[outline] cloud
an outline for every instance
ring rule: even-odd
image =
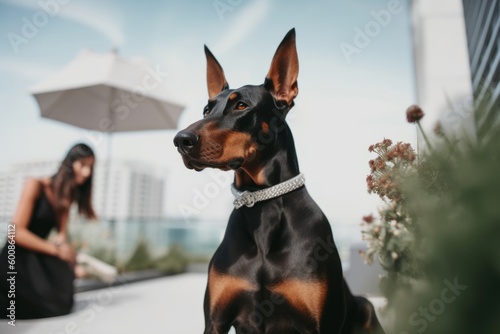
[[[213,48],[217,50],[217,54],[222,54],[228,51],[242,41],[246,39],[244,38],[255,29],[258,28],[261,23],[266,17],[270,8],[270,2],[266,0],[256,0],[244,8],[240,9],[238,7],[234,9],[234,15],[231,19],[231,22],[222,39],[218,41],[217,45]]]
[[[100,1],[98,6],[95,3],[91,6],[75,2],[68,1],[68,4],[60,4],[56,1],[52,2],[59,5],[58,14],[61,17],[83,25],[89,28],[97,31],[111,41],[113,45],[117,47],[122,45],[125,39],[125,36],[122,30],[122,25],[117,16],[118,11],[112,8],[104,6]],[[23,0],[3,0],[2,2],[10,5],[35,11],[41,11],[43,10],[37,1]],[[49,6],[47,1],[47,8]]]

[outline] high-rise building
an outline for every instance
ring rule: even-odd
[[[500,0],[462,0],[468,47],[471,73],[471,77],[474,99],[478,107],[476,115],[477,132],[479,139],[485,139],[490,131],[491,126],[500,121],[500,85],[497,84],[500,80]]]
[[[476,133],[472,99],[472,87],[470,77],[470,70],[462,0],[411,0],[411,11],[413,36],[417,102],[427,115],[421,121],[428,136],[439,121],[446,132],[452,132],[460,134],[464,128],[472,137]],[[488,1],[483,0],[474,2],[480,3]],[[419,144],[423,138],[419,135]]]
[[[0,170],[0,219],[10,220],[13,216],[17,207],[20,196],[26,179],[30,177],[42,177],[54,174],[58,167],[58,163],[54,161],[35,161],[33,162],[29,162],[12,164],[4,170]]]
[[[94,170],[93,199],[93,205],[99,217],[105,219],[125,220],[130,219],[153,219],[162,218],[163,214],[164,192],[164,173],[142,163],[129,161],[114,162],[109,166],[105,163],[101,164],[97,163]],[[10,220],[14,214],[26,179],[30,177],[40,177],[54,175],[60,163],[53,161],[31,162],[14,164],[0,172],[0,219]]]
[[[112,162],[108,169],[106,162],[96,166],[95,175],[94,179],[95,183],[93,198],[95,208],[101,217],[115,219],[148,219],[161,218],[163,214],[164,192],[164,176],[157,173],[143,164],[129,161],[130,162]]]

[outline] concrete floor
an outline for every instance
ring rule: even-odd
[[[22,333],[27,334],[153,334],[157,333],[168,334],[191,334],[202,333],[204,328],[203,311],[202,305],[207,278],[206,274],[198,273],[185,274],[165,277],[109,288],[78,293],[75,296],[75,305],[74,312],[66,316],[36,320],[16,320],[16,327],[9,326],[5,320],[0,320],[0,334],[6,334]],[[369,298],[377,306],[384,302],[379,298]]]

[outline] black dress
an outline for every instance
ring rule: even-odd
[[[8,247],[4,247],[0,255],[0,318],[6,318],[8,314],[6,309],[11,305],[11,300],[15,300],[15,319],[26,319],[41,318],[62,315],[70,313],[73,303],[73,297],[74,289],[73,285],[74,277],[74,271],[68,263],[54,256],[29,250],[20,246],[16,245],[15,250],[15,275],[8,274],[11,270],[8,263]],[[42,187],[40,194],[35,204],[28,228],[31,232],[45,239],[53,227],[58,228],[58,219],[53,208],[49,202]],[[9,296],[10,285],[7,279],[13,276],[15,277],[15,296]]]

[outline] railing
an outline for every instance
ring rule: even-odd
[[[114,221],[86,222],[78,219],[70,221],[69,228],[70,238],[75,245],[80,248],[94,251],[99,250],[111,252],[119,262],[127,259],[141,240],[145,242],[153,255],[159,255],[165,253],[172,245],[180,245],[187,253],[197,256],[210,257],[219,245],[223,237],[226,225],[225,221],[187,221],[179,219],[118,220]],[[338,224],[332,226],[335,242],[340,254],[343,264],[349,266],[349,250],[352,242],[360,240],[359,226],[355,224]],[[0,220],[0,243],[2,247],[7,233],[7,220]]]

